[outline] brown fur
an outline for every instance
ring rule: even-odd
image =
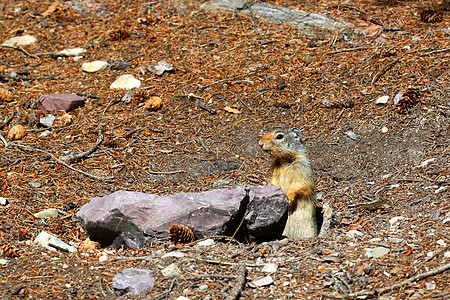
[[[316,203],[315,186],[309,160],[306,155],[306,151],[301,142],[300,134],[296,128],[287,128],[283,127],[264,136],[259,142],[262,148],[270,154],[274,159],[271,168],[271,183],[282,188],[288,196],[289,200],[289,211],[287,223],[283,234],[288,237],[295,238],[311,238],[317,236],[317,224],[315,216],[316,208]],[[277,135],[281,133],[285,137],[282,139],[277,139]]]

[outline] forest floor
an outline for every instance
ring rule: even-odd
[[[60,1],[8,1],[0,3],[0,42],[24,33],[35,36],[39,42],[22,48],[0,47],[0,80],[13,98],[0,103],[1,134],[4,138],[15,124],[23,124],[27,134],[15,143],[46,151],[42,153],[28,148],[0,143],[0,196],[9,202],[0,208],[0,241],[5,251],[0,271],[1,299],[107,299],[115,297],[111,279],[127,267],[148,268],[156,272],[153,290],[127,299],[223,299],[236,283],[239,267],[247,266],[247,283],[268,275],[261,268],[269,262],[278,266],[268,279],[270,284],[257,287],[246,284],[241,293],[242,299],[320,299],[324,293],[337,296],[365,290],[373,293],[363,297],[385,299],[449,299],[450,189],[450,22],[448,9],[431,0],[390,1],[372,0],[266,1],[284,7],[322,14],[350,22],[359,30],[318,31],[316,37],[306,37],[292,27],[235,12],[217,13],[200,9],[201,1]],[[213,246],[175,245],[163,239],[144,249],[99,249],[70,253],[39,248],[32,241],[43,230],[76,247],[88,237],[74,214],[93,197],[124,189],[166,195],[181,192],[198,192],[218,188],[267,184],[270,161],[257,144],[262,135],[282,125],[295,126],[301,129],[316,178],[318,194],[333,207],[337,220],[322,239],[246,244],[216,240]],[[37,125],[45,113],[34,105],[41,95],[71,92],[86,97],[86,105],[69,112],[71,123],[55,125],[47,137],[40,136],[46,129]],[[109,90],[110,84],[122,74],[131,74],[143,82],[129,103],[121,101],[126,91]],[[84,152],[97,142],[99,124],[105,123],[104,141],[96,152],[79,162],[68,163],[72,170],[54,159],[71,152]],[[96,60],[116,61],[116,67],[93,73],[82,72],[80,64]],[[81,59],[42,54],[78,47],[87,48]],[[434,274],[378,294],[379,289],[440,267]],[[153,94],[164,100],[160,111],[147,111],[142,104]],[[156,75],[147,70],[161,60],[174,65],[174,71]],[[63,212],[57,217],[39,221],[32,215],[50,207]],[[180,277],[165,278],[160,271],[174,262],[181,271]],[[372,257],[374,248],[390,250],[382,257]],[[423,10],[442,9],[437,13],[420,18]],[[393,99],[398,93],[409,95],[394,106]],[[175,250],[183,253],[183,257],[161,257]],[[376,104],[377,98],[389,96],[387,104]],[[78,170],[94,175],[90,178]]]

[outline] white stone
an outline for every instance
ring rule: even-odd
[[[17,36],[10,39],[9,39],[2,44],[2,46],[23,46],[32,44],[36,42],[37,40],[34,36],[28,35],[25,35],[21,36]]]
[[[389,220],[390,225],[392,226],[393,225],[398,221],[405,219],[405,217],[401,216],[396,216],[398,217],[394,217]]]
[[[273,283],[273,280],[271,276],[269,275],[268,275],[264,277],[253,281],[248,284],[252,287],[260,287],[269,285]]]
[[[38,219],[44,219],[53,217],[57,217],[58,216],[58,212],[57,209],[53,208],[49,208],[51,209],[47,209],[34,214],[33,216]]]
[[[441,239],[436,242],[436,243],[441,246],[445,247],[447,244],[443,239]]]
[[[98,262],[103,262],[108,260],[108,255],[104,254],[105,255],[101,255],[98,260],[100,261]]]
[[[428,282],[424,283],[426,284],[426,289],[429,290],[435,290],[436,288],[436,284],[433,282]]]
[[[377,104],[386,104],[388,102],[389,98],[389,96],[381,96],[383,97],[379,97],[375,102]]]
[[[60,55],[63,56],[78,56],[78,55],[83,53],[86,52],[86,49],[78,47],[79,48],[65,49],[57,53]]]
[[[7,199],[8,198],[0,197],[0,205],[7,205],[8,201]]]
[[[446,258],[450,258],[450,251],[446,251],[448,252],[445,252],[444,257]]]
[[[39,123],[47,127],[52,127],[53,124],[56,118],[56,116],[50,114],[44,117],[41,117]]]
[[[349,237],[362,236],[363,234],[362,232],[355,230],[349,230],[346,234],[347,237]]]
[[[278,267],[278,265],[276,264],[271,263],[264,265],[264,266],[261,271],[261,272],[268,273],[273,273],[277,271]]]
[[[400,243],[404,242],[404,239],[392,237],[388,237],[388,241],[392,243]]]
[[[202,241],[196,244],[199,246],[210,246],[214,245],[214,240],[212,239],[207,239],[203,241]]]
[[[40,134],[39,137],[40,138],[44,138],[48,137],[52,135],[52,132],[48,130],[46,130]]]
[[[125,89],[129,90],[131,89],[138,88],[141,84],[141,82],[137,79],[132,76],[133,75],[125,74],[127,75],[123,75],[118,78],[110,85],[110,89]]]
[[[183,296],[178,296],[180,297],[176,298],[176,300],[189,300],[191,299]]]
[[[181,274],[181,270],[178,268],[177,264],[173,263],[172,263],[161,271],[163,276],[166,277],[175,277],[180,275]]]
[[[82,70],[90,73],[99,71],[104,69],[107,68],[108,64],[106,61],[102,61],[98,60],[98,61],[89,62],[85,63],[82,64]]]
[[[373,259],[374,258],[378,258],[384,256],[389,253],[390,250],[388,248],[382,247],[377,247],[372,250]]]
[[[36,238],[34,242],[49,250],[55,250],[64,249],[70,252],[76,252],[75,248],[63,242],[63,241],[56,237],[44,231],[42,231]],[[50,244],[54,245],[58,247],[58,249],[52,247]]]
[[[186,256],[186,254],[182,252],[178,251],[173,251],[168,253],[167,253],[162,256],[162,258],[172,257],[181,258],[185,256]]]
[[[7,259],[0,259],[0,265],[5,265],[9,262],[8,261]]]

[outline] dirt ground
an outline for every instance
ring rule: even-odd
[[[0,207],[0,239],[7,262],[0,266],[2,299],[108,299],[116,297],[112,287],[112,277],[127,267],[149,268],[155,272],[155,286],[150,292],[127,299],[175,299],[180,296],[196,299],[223,299],[236,283],[239,266],[246,265],[248,283],[267,275],[260,269],[267,263],[275,263],[279,268],[271,276],[273,283],[262,287],[244,286],[240,299],[321,299],[324,293],[336,296],[362,291],[374,291],[449,264],[450,224],[450,171],[449,4],[438,1],[362,0],[344,1],[266,1],[274,4],[342,19],[355,25],[354,30],[318,31],[317,37],[306,37],[291,27],[235,12],[215,13],[199,9],[203,1],[60,1],[11,1],[0,2],[0,42],[17,35],[30,34],[38,39],[37,43],[21,48],[0,48],[0,80],[12,95],[11,101],[0,102],[1,135],[6,138],[11,127],[17,124],[25,125],[26,137],[14,142],[47,152],[0,144],[0,195],[10,203]],[[71,254],[39,248],[32,241],[43,230],[76,247],[88,237],[73,214],[93,197],[119,190],[130,190],[163,195],[268,183],[269,159],[256,143],[262,135],[281,125],[295,126],[301,129],[316,177],[318,194],[333,207],[337,219],[324,238],[247,245],[217,240],[214,246],[174,245],[169,240],[160,240],[142,250],[122,249],[96,249]],[[39,137],[46,129],[38,126],[39,118],[46,115],[34,105],[40,96],[55,93],[75,93],[86,97],[87,105],[70,112],[72,123],[52,127],[50,136]],[[450,274],[447,269],[383,293],[378,299],[450,299]],[[131,74],[142,81],[141,90],[134,93],[130,103],[121,101],[125,91],[112,91],[108,87],[119,75]],[[98,139],[98,126],[105,123],[104,140],[97,151],[79,162],[69,163],[73,170],[55,160],[70,152],[86,152]],[[110,68],[94,73],[84,73],[80,64],[95,60],[115,61]],[[45,54],[82,46],[88,50],[80,60]],[[148,71],[148,67],[162,60],[172,63],[175,70],[158,76]],[[160,96],[164,104],[159,111],[147,111],[143,105],[148,96]],[[47,208],[60,209],[59,217],[44,220],[34,219],[33,214]],[[160,271],[175,262],[182,272],[179,277],[165,278]],[[389,248],[389,253],[379,258],[369,257],[375,247]],[[184,253],[184,257],[161,258],[164,254],[176,250]],[[407,92],[408,97],[393,105],[394,95]],[[375,104],[382,95],[391,97],[386,104]],[[421,15],[424,10],[437,10],[433,15]],[[9,78],[13,70],[18,77]]]

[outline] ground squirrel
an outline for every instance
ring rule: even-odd
[[[315,187],[312,170],[306,152],[305,148],[301,141],[301,133],[296,127],[291,128],[283,127],[264,136],[259,142],[260,146],[274,158],[271,168],[271,183],[282,188],[289,198],[289,206],[288,219],[283,234],[288,237],[295,238],[311,238],[317,236],[316,205],[316,200]]]

